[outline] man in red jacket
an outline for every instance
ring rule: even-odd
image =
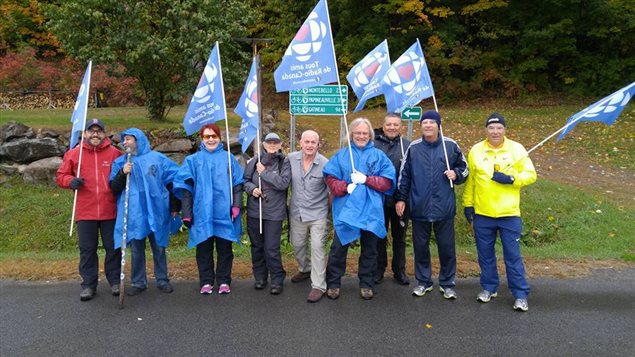
[[[119,296],[121,249],[115,250],[113,236],[116,214],[116,201],[109,185],[109,179],[112,161],[123,154],[113,146],[106,136],[103,122],[98,119],[90,119],[86,125],[82,142],[77,146],[66,152],[61,165],[57,172],[56,181],[59,187],[77,190],[76,219],[80,253],[79,272],[82,279],[80,301],[90,301],[95,295],[98,279],[99,265],[97,252],[98,246],[98,233],[100,233],[106,253],[104,265],[106,277],[111,287],[112,296]],[[80,144],[82,149],[81,166],[79,166],[80,160]]]

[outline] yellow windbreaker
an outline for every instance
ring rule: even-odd
[[[534,166],[525,149],[521,144],[505,137],[503,146],[497,149],[491,148],[485,140],[474,145],[468,156],[468,166],[470,174],[467,179],[463,199],[463,207],[474,207],[476,214],[495,218],[511,216],[520,216],[520,188],[535,183],[537,176]],[[500,184],[491,179],[496,169],[515,178],[513,184]],[[511,167],[506,167],[516,161],[520,160]]]

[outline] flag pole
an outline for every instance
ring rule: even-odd
[[[215,45],[217,48],[218,53],[219,69],[220,82],[221,86],[221,90],[223,98],[223,104],[225,120],[225,125],[227,145],[228,170],[229,176],[229,186],[230,206],[230,210],[233,205],[233,179],[232,175],[231,154],[230,141],[228,119],[225,99],[224,86],[222,72],[222,66],[220,53],[220,49],[218,41],[216,41]]]
[[[258,117],[257,140],[256,138],[257,150],[257,160],[259,164],[261,161],[261,151],[260,138],[261,132],[260,132],[262,112],[261,109],[261,79],[260,60],[259,55],[257,52],[257,43],[255,40],[253,43],[253,55],[256,61],[256,69],[257,77],[256,75],[257,85],[257,95]],[[262,185],[260,173],[258,173],[258,187],[261,192],[259,199],[259,234],[263,233],[262,201]]]
[[[83,119],[82,130],[79,143],[80,147],[77,172],[77,177],[80,177],[81,166],[83,153],[83,133],[85,130],[86,120],[87,114],[88,100],[89,96],[88,95],[90,87],[90,80],[92,72],[92,61],[90,59],[88,69],[88,85],[86,89],[86,100]],[[77,204],[78,190],[75,190],[74,195],[71,220],[70,223],[69,237],[72,237]],[[71,139],[73,134],[71,133]]]
[[[338,91],[340,96],[340,101],[342,105],[342,117],[343,117],[349,154],[351,163],[352,171],[355,172],[355,167],[352,150],[349,130],[347,120],[346,111],[347,113],[346,107],[344,104],[344,100],[342,91],[340,90],[341,84],[338,68],[337,60],[334,47],[334,43],[331,23],[330,18],[330,14],[328,8],[328,0],[325,0],[326,12],[330,31],[329,31],[331,39],[333,55],[338,87]],[[369,128],[371,132],[372,135],[372,128]]]

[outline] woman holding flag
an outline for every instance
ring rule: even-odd
[[[187,157],[177,173],[174,186],[177,197],[182,198],[182,211],[183,221],[189,230],[189,248],[196,246],[196,256],[200,285],[200,294],[212,294],[214,283],[218,284],[218,294],[227,294],[231,293],[231,274],[233,259],[232,243],[239,241],[241,231],[240,214],[240,207],[242,200],[243,172],[233,155],[228,156],[221,140],[220,130],[216,124],[207,124],[200,129],[199,134],[202,140],[198,152]],[[216,269],[214,269],[214,245],[216,246],[217,260]],[[232,192],[228,189],[231,171]]]

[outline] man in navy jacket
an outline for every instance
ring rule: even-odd
[[[457,143],[452,139],[440,136],[441,118],[439,113],[431,110],[423,114],[421,121],[422,138],[412,142],[406,152],[398,183],[396,211],[400,217],[404,214],[406,205],[408,205],[413,228],[413,241],[415,260],[415,276],[419,284],[413,291],[413,295],[422,296],[432,290],[431,263],[429,248],[429,241],[433,229],[437,241],[440,264],[439,282],[440,290],[446,299],[455,299],[457,294],[454,290],[456,269],[454,218],[456,213],[456,201],[453,184],[462,184],[468,176],[467,162]]]

